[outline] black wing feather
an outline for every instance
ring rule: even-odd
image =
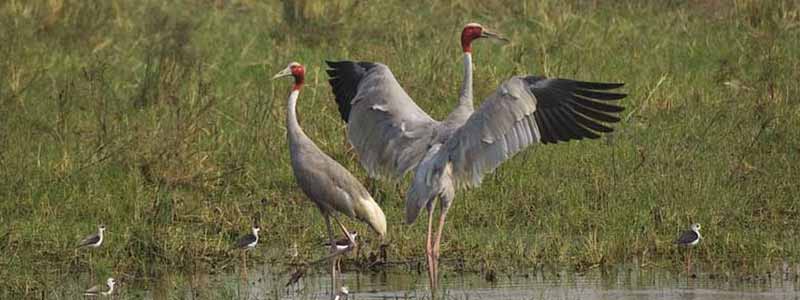
[[[370,62],[334,61],[325,61],[330,69],[326,70],[330,78],[329,83],[332,88],[341,118],[346,122],[348,121],[352,100],[356,96],[359,84],[366,72],[376,65]]]
[[[690,230],[683,232],[675,242],[677,244],[685,245],[691,243],[700,237],[694,231]]]
[[[567,79],[550,79],[540,76],[529,76],[524,79],[529,85],[528,89],[536,99],[536,108],[534,115],[541,137],[541,142],[545,144],[586,138],[595,139],[601,136],[595,132],[609,133],[614,129],[600,123],[615,123],[621,121],[617,113],[625,110],[621,106],[609,104],[604,102],[619,100],[627,96],[626,94],[606,92],[600,92],[596,90],[609,90],[623,87],[623,83],[605,83],[578,81]]]
[[[241,237],[237,242],[236,244],[236,248],[243,248],[257,240],[256,239],[256,238],[252,233]]]
[[[626,97],[626,94],[615,93],[601,92],[592,91],[588,90],[576,89],[574,93],[581,96],[598,100],[618,100]]]

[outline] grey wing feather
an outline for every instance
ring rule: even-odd
[[[95,233],[85,237],[86,238],[82,239],[78,245],[78,247],[83,247],[88,245],[97,243],[98,242],[100,238],[98,234]]]
[[[439,123],[422,110],[401,87],[387,66],[376,63],[342,61],[344,62],[328,62],[330,80],[342,118],[348,123],[348,138],[358,155],[361,163],[372,178],[391,179],[400,178],[417,165],[424,155]]]
[[[515,77],[503,83],[447,142],[446,146],[453,166],[453,176],[458,186],[478,186],[484,174],[492,172],[495,168],[518,152],[535,143],[552,143],[589,138],[599,138],[599,133],[612,132],[612,128],[605,126],[601,122],[612,123],[620,120],[615,114],[623,110],[622,107],[603,102],[618,100],[627,95],[600,91],[619,88],[623,84],[583,82],[565,79],[549,79],[532,76],[528,77]]]
[[[85,294],[96,294],[101,292],[106,287],[103,285],[96,285],[84,291]]]

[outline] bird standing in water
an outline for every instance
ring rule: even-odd
[[[457,107],[442,121],[435,120],[419,107],[403,89],[387,66],[378,63],[345,61],[328,63],[330,82],[342,119],[347,123],[348,139],[358,155],[362,165],[374,179],[401,178],[408,173],[414,173],[411,185],[406,194],[406,224],[414,223],[421,211],[427,208],[428,222],[426,240],[426,256],[431,290],[437,287],[440,246],[447,214],[455,199],[457,190],[478,187],[485,176],[518,153],[535,144],[553,144],[575,140],[600,138],[602,134],[612,132],[613,128],[603,124],[620,122],[618,113],[625,109],[613,103],[627,96],[609,91],[622,87],[622,83],[589,82],[540,76],[515,76],[502,83],[493,94],[486,98],[477,110],[473,108],[472,73],[471,54],[473,41],[481,38],[494,37],[480,25],[472,23],[463,27],[461,41],[464,57],[464,77]],[[434,233],[434,211],[439,207],[438,225]]]
[[[259,240],[259,236],[260,226],[254,224],[251,229],[251,233],[245,235],[241,237],[235,244],[235,248],[245,250],[243,254],[244,256],[243,262],[244,266],[244,272],[246,278],[247,276],[247,264],[246,259],[248,250],[254,249],[257,245]]]
[[[699,242],[702,237],[699,231],[701,227],[700,223],[695,223],[690,226],[689,230],[682,232],[678,238],[673,242],[676,244],[683,247],[687,248],[688,252],[686,260],[686,267],[687,273],[691,273],[691,248],[692,248],[699,244]]]
[[[287,102],[286,124],[290,156],[294,175],[298,185],[307,197],[314,202],[325,220],[329,240],[332,245],[330,249],[331,268],[332,298],[336,291],[336,257],[355,246],[355,241],[349,236],[348,231],[336,216],[337,212],[349,217],[357,219],[368,224],[371,229],[376,232],[382,242],[386,233],[386,220],[384,214],[379,206],[366,189],[350,172],[320,149],[304,132],[298,121],[296,107],[300,92],[304,84],[305,74],[305,67],[298,63],[292,62],[283,70],[274,76],[273,79],[292,76],[294,80]],[[341,230],[350,240],[350,246],[341,251],[336,249],[333,231],[330,220],[331,216],[337,222]]]

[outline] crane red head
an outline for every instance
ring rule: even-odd
[[[472,52],[472,42],[480,38],[490,38],[508,42],[508,39],[502,37],[496,33],[487,30],[481,25],[477,23],[468,23],[463,28],[461,37],[461,41],[463,52]]]
[[[295,62],[291,62],[286,68],[278,73],[272,78],[273,80],[279,78],[283,77],[290,76],[294,77],[295,83],[294,81],[293,90],[299,90],[304,83],[305,68],[302,64]]]

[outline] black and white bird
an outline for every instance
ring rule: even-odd
[[[351,243],[351,238],[354,242],[355,241],[357,236],[357,232],[355,231],[350,231],[350,238],[346,237],[344,237],[334,241],[335,250],[342,251],[348,248],[353,246]],[[330,241],[327,241],[322,244],[327,247],[330,247],[331,245]]]
[[[347,299],[349,295],[349,291],[347,287],[346,286],[342,286],[339,291],[334,298],[334,300],[343,300]]]
[[[689,230],[682,232],[678,238],[673,242],[676,244],[683,247],[689,248],[688,253],[686,257],[686,267],[687,273],[691,272],[691,248],[699,244],[702,237],[699,231],[700,231],[701,226],[699,223],[695,223],[690,226]]]
[[[674,243],[686,247],[693,247],[697,245],[702,237],[701,236],[699,231],[701,227],[700,223],[695,223],[690,226],[689,230],[682,232],[680,236],[676,239]]]
[[[96,285],[84,291],[84,296],[107,296],[112,294],[114,290],[115,282],[114,278],[108,278],[105,285]]]
[[[245,250],[253,249],[257,244],[259,240],[259,235],[260,227],[257,225],[253,225],[251,233],[241,237],[236,243],[235,247],[239,249],[247,249]]]
[[[87,247],[97,248],[97,247],[101,246],[104,240],[104,232],[106,229],[105,225],[100,225],[97,232],[89,235],[82,239],[78,244],[78,248]]]
[[[297,109],[297,104],[300,92],[304,84],[305,72],[305,67],[297,62],[291,62],[286,68],[275,75],[273,79],[291,76],[294,80],[287,102],[286,124],[288,145],[292,168],[297,184],[306,196],[317,206],[325,221],[329,241],[333,244],[335,239],[330,219],[334,219],[339,227],[346,236],[349,232],[336,216],[340,214],[364,222],[378,235],[379,239],[383,242],[386,232],[386,218],[381,208],[358,179],[343,166],[320,149],[306,134],[298,122]],[[336,266],[337,258],[345,252],[334,251],[324,258],[331,261],[331,295],[335,294],[338,284],[336,278]],[[355,245],[355,240],[350,242]]]

